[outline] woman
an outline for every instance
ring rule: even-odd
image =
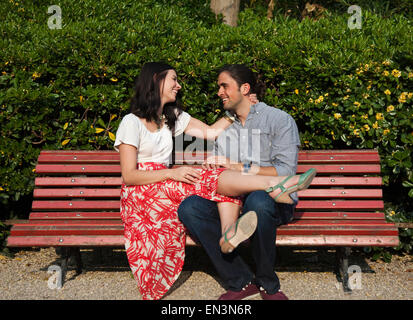
[[[179,109],[175,104],[177,95],[181,87],[177,80],[177,74],[171,66],[161,63],[147,63],[143,67],[136,83],[135,94],[131,102],[130,113],[123,118],[116,135],[115,149],[119,151],[123,183],[121,191],[121,215],[124,223],[125,245],[129,263],[140,290],[143,299],[160,299],[179,276],[184,262],[186,236],[184,227],[177,218],[177,207],[187,196],[195,194],[222,204],[230,204],[232,207],[242,205],[237,197],[256,190],[267,190],[276,201],[291,203],[290,193],[308,186],[314,175],[285,177],[265,176],[245,176],[240,173],[222,168],[210,170],[202,170],[191,167],[168,168],[167,164],[172,152],[172,136],[184,133],[200,138],[215,139],[231,122],[224,118],[209,126]],[[222,239],[223,244],[229,243],[228,239],[237,236],[238,222],[229,234]]]

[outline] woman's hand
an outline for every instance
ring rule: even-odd
[[[183,167],[179,167],[174,169],[170,169],[170,171],[169,178],[173,180],[178,181],[184,182],[190,184],[195,184],[199,180],[201,179],[201,175],[198,170],[192,167],[184,166]]]
[[[257,98],[257,95],[253,93],[249,95],[249,99],[253,104],[257,104],[259,102]]]

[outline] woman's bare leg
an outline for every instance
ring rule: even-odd
[[[252,175],[245,175],[240,172],[231,170],[225,170],[219,175],[218,182],[217,193],[224,195],[233,197],[243,195],[243,194],[259,190],[265,190],[270,187],[278,184],[282,182],[287,176],[274,176]],[[295,176],[288,180],[283,186],[287,188],[294,185],[298,183],[299,175],[295,175]],[[278,189],[269,194],[273,199],[282,191]]]
[[[230,228],[237,220],[240,214],[240,210],[241,208],[242,207],[237,204],[230,202],[218,202],[217,204],[220,218],[221,226],[221,232],[222,234]],[[229,231],[228,236],[229,237],[231,236],[230,232],[234,233],[232,232],[234,231]]]

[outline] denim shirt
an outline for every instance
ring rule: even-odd
[[[228,157],[231,161],[244,163],[247,162],[263,167],[272,166],[276,169],[279,176],[287,176],[296,174],[300,141],[298,129],[294,119],[287,113],[274,107],[271,107],[262,102],[251,106],[244,127],[238,118],[222,133],[219,136],[214,143],[213,154]],[[291,196],[293,200],[298,201],[297,193],[293,193]]]

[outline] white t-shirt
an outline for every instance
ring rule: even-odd
[[[161,129],[155,132],[149,131],[141,120],[135,115],[129,112],[122,120],[116,133],[116,139],[114,145],[114,149],[119,152],[118,146],[123,143],[137,147],[137,162],[153,162],[169,164],[170,157],[173,149],[172,132],[165,123]],[[191,118],[190,114],[183,112],[179,115],[175,125],[175,136],[182,134],[186,128]]]

